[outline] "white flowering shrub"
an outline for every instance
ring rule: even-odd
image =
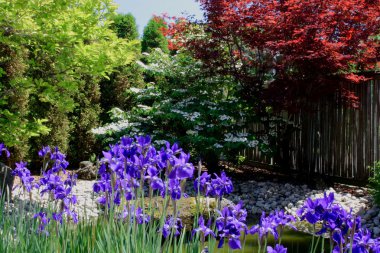
[[[133,96],[135,105],[132,110],[124,113],[124,117],[112,123],[93,130],[93,131],[105,144],[113,142],[123,135],[129,136],[151,134],[157,145],[162,145],[164,141],[177,142],[184,148],[192,153],[192,158],[205,160],[209,165],[215,165],[221,156],[230,161],[237,161],[239,152],[247,147],[255,147],[259,145],[265,145],[266,136],[260,136],[248,131],[248,124],[256,120],[251,107],[236,97],[236,85],[226,78],[208,77],[203,74],[200,64],[184,54],[170,56],[157,51],[148,56],[145,68],[148,76],[153,83],[148,84],[145,89],[134,88],[129,91]],[[119,116],[120,111],[115,110]]]

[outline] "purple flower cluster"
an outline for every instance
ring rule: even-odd
[[[48,194],[52,201],[59,202],[61,203],[59,212],[52,213],[52,219],[60,223],[63,223],[63,215],[65,214],[67,218],[73,220],[74,224],[78,222],[78,217],[76,212],[72,209],[72,205],[76,204],[77,202],[76,196],[72,193],[72,189],[76,184],[77,175],[73,174],[69,174],[65,171],[69,164],[66,160],[66,156],[59,151],[58,147],[52,149],[48,146],[44,147],[38,152],[39,156],[43,158],[42,175],[39,182],[35,182],[34,177],[31,176],[31,172],[27,167],[27,163],[22,161],[16,164],[16,168],[12,171],[12,175],[20,178],[23,189],[30,193],[33,188],[39,189],[41,196]],[[40,212],[34,215],[34,218],[39,220],[39,225],[38,232],[48,235],[50,234],[45,229],[51,220],[46,212]],[[7,157],[11,156],[3,144],[0,144],[0,155],[5,150]],[[65,180],[60,177],[60,172],[67,176]],[[51,165],[49,169],[49,164]]]
[[[6,146],[5,147],[4,143],[0,143],[0,158],[4,152],[7,158],[11,157],[10,156],[10,153]]]
[[[47,165],[52,161],[52,165],[50,169],[50,172],[54,173],[58,173],[62,170],[65,175],[66,173],[66,168],[67,168],[69,164],[66,160],[66,155],[60,152],[57,146],[53,149],[52,149],[48,146],[44,146],[38,153],[38,155],[42,158],[43,158],[44,163],[43,167],[43,171],[44,173],[47,169]]]
[[[267,253],[287,253],[287,249],[282,246],[283,245],[276,244],[274,248],[273,248],[270,246],[267,247]]]
[[[131,222],[132,222],[136,221],[138,225],[139,224],[148,223],[150,220],[151,219],[149,215],[143,213],[143,211],[141,207],[139,207],[136,209],[133,205],[128,212],[128,210],[125,206],[124,210],[120,216],[121,220],[125,220],[129,218]]]
[[[110,151],[104,152],[99,171],[100,179],[94,184],[93,191],[102,195],[98,200],[99,204],[110,206],[110,204],[120,205],[122,199],[129,201],[136,198],[137,190],[143,188],[144,183],[147,183],[152,191],[156,191],[164,198],[167,192],[173,200],[179,200],[184,194],[181,187],[181,182],[193,176],[194,171],[194,167],[189,161],[190,156],[182,151],[177,144],[171,145],[167,142],[165,146],[158,151],[152,146],[150,136],[139,136],[134,138],[122,137],[120,143],[110,146]]]
[[[295,228],[292,224],[295,220],[295,218],[291,215],[286,214],[281,210],[282,211],[277,211],[270,213],[267,217],[264,211],[263,213],[262,213],[259,224],[253,226],[249,231],[250,234],[258,234],[259,238],[259,242],[260,244],[262,240],[268,239],[267,238],[271,233],[275,239],[276,240],[277,240],[281,237],[282,231],[285,226],[289,226],[295,229]]]
[[[169,216],[165,221],[165,222],[162,229],[161,229],[163,237],[166,238],[170,236],[173,232],[173,236],[178,236],[180,235],[183,228],[182,222],[181,219],[177,218],[172,217],[174,216]]]
[[[226,176],[225,172],[221,172],[220,177],[216,174],[214,174],[214,178],[211,177],[207,172],[203,172],[202,175],[195,179],[194,184],[194,188],[197,193],[198,191],[206,196],[217,197],[215,196],[221,197],[228,194],[232,193],[233,189],[233,185],[231,180],[230,178]]]
[[[40,233],[44,233],[47,237],[49,234],[49,232],[45,229],[48,224],[50,223],[50,219],[45,212],[39,212],[33,216],[34,219],[38,219],[39,222],[38,231],[36,232]]]
[[[322,225],[321,229],[315,233],[318,235],[329,235],[331,242],[335,245],[333,253],[348,252],[352,249],[352,252],[359,253],[380,252],[380,245],[378,240],[372,239],[370,234],[368,231],[361,228],[361,219],[350,212],[347,212],[341,205],[334,202],[334,193],[327,194],[325,192],[323,198],[318,198],[314,200],[308,198],[305,203],[297,212],[297,214],[301,220],[305,220],[314,225],[318,223]]]
[[[200,232],[201,234],[202,232],[203,237],[206,237],[210,235],[215,238],[216,236],[214,232],[210,227],[211,227],[211,219],[209,219],[207,225],[205,225],[205,221],[203,217],[204,216],[200,216],[198,220],[198,227],[194,229],[193,228],[192,235],[193,235]]]
[[[43,167],[43,173],[38,183],[38,187],[40,190],[40,195],[43,196],[47,194],[51,200],[60,203],[60,210],[56,213],[52,213],[52,217],[56,222],[62,223],[63,215],[66,215],[67,219],[77,223],[78,221],[78,216],[73,207],[77,202],[76,195],[73,194],[73,187],[76,185],[77,175],[68,173],[66,170],[69,164],[66,160],[66,155],[59,151],[58,146],[53,149],[47,146],[41,149],[38,153],[40,157],[42,157],[44,162]],[[62,176],[67,177],[64,180]]]
[[[247,233],[247,227],[245,223],[246,221],[247,214],[246,210],[242,208],[242,202],[233,207],[229,206],[224,207],[221,211],[218,211],[219,216],[216,220],[216,224],[217,234],[220,238],[219,245],[218,243],[218,248],[223,247],[224,243],[227,238],[228,244],[231,249],[241,249],[241,244],[240,240],[241,232]]]
[[[16,163],[16,168],[12,171],[12,175],[20,178],[22,186],[27,192],[29,192],[34,188],[38,188],[39,185],[36,183],[34,183],[34,177],[31,176],[31,173],[29,169],[27,169],[27,163],[25,162],[18,162],[20,163]]]
[[[371,234],[368,230],[364,229],[360,229],[354,234],[352,242],[352,252],[355,253],[370,253],[368,252],[379,253],[380,251],[380,244],[379,239],[373,239],[371,238]],[[346,245],[340,247],[340,246],[336,245],[332,253],[338,253],[342,252],[346,253],[350,252],[351,247],[351,243],[347,243]]]

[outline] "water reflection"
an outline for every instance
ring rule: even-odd
[[[312,242],[312,236],[307,234],[291,230],[286,230],[288,231],[284,231],[281,244],[285,246],[288,250],[286,251],[289,253],[309,253]],[[230,250],[230,252],[226,244],[224,248],[214,251],[217,253],[237,252],[252,253],[258,253],[258,235],[251,236],[253,235],[247,235],[245,247],[243,252],[238,250],[234,251]],[[273,237],[271,235],[268,240],[268,246],[274,246],[275,242]],[[316,252],[321,252],[320,244]],[[330,252],[328,248],[325,248],[325,252]],[[328,242],[325,242],[325,245],[328,245]]]

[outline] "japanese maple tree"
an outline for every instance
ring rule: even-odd
[[[169,29],[170,35],[179,44],[190,50],[196,58],[201,59],[211,74],[217,72],[233,76],[242,87],[242,93],[246,98],[264,106],[269,105],[282,109],[298,108],[309,101],[340,90],[346,100],[353,106],[357,105],[357,97],[345,86],[349,83],[358,83],[366,79],[358,73],[375,69],[379,58],[379,42],[372,38],[379,33],[380,23],[380,5],[379,0],[215,0],[199,0],[201,6],[205,13],[205,22],[200,24],[178,22]]]

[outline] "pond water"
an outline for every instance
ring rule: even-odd
[[[286,230],[288,231],[284,231],[281,244],[288,249],[286,253],[308,253],[312,244],[312,236],[308,234],[303,233],[291,230]],[[214,252],[218,253],[236,252],[253,253],[258,253],[258,235],[251,236],[253,235],[248,235],[246,239],[246,243],[244,249],[244,251],[240,251],[236,250],[237,251],[228,250],[227,246]],[[273,237],[270,237],[268,241],[268,245],[273,247],[275,243]],[[320,248],[322,242],[319,242],[319,246],[316,252],[321,252]],[[327,246],[325,252],[329,252]],[[329,244],[326,240],[325,245]]]

